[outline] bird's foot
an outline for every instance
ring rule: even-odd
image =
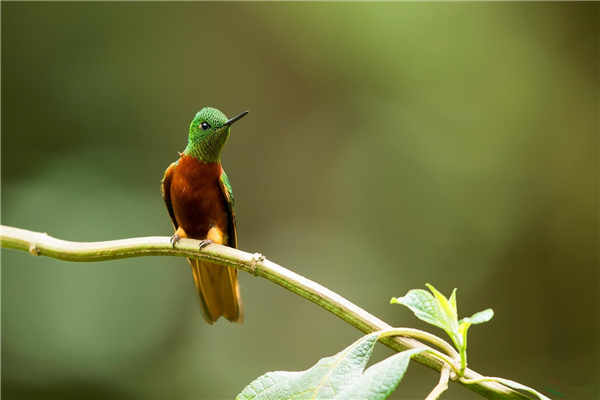
[[[181,238],[176,232],[172,237],[171,236],[170,243],[171,243],[173,248],[175,248],[175,244],[177,243],[178,245]]]
[[[213,243],[213,241],[209,239],[205,239],[201,241],[199,245],[199,250],[201,250],[208,245]]]

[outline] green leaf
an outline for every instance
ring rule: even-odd
[[[457,288],[454,289],[449,299],[431,285],[426,284],[433,294],[433,295],[424,290],[417,289],[409,291],[406,296],[399,298],[392,298],[391,303],[404,305],[411,309],[419,319],[444,329],[451,338],[462,356],[465,349],[466,351],[466,334],[470,325],[483,323],[489,321],[494,315],[493,310],[488,309],[475,314],[471,317],[458,321],[458,314],[456,296]]]
[[[385,399],[391,395],[399,383],[402,379],[407,368],[411,357],[416,354],[425,351],[425,349],[412,349],[397,354],[369,368],[358,381],[345,389],[338,395],[334,399]]]
[[[471,323],[469,318],[462,319],[459,324],[458,333],[458,334],[461,339],[462,348],[458,349],[461,354],[461,358],[464,352],[466,352],[467,346],[467,332],[472,323]]]
[[[457,309],[456,296],[457,289],[455,288],[452,293],[449,300],[450,302],[450,304],[456,316],[458,315]]]
[[[404,305],[410,309],[418,318],[428,323],[448,331],[449,327],[447,323],[447,318],[444,313],[437,300],[427,291],[420,289],[412,289],[404,297],[396,298],[392,298],[391,303]]]
[[[458,349],[463,348],[463,337],[458,333],[459,326],[457,313],[456,296],[456,290],[455,288],[449,300],[430,284],[426,284],[433,294],[433,296],[425,290],[418,289],[409,291],[406,296],[399,298],[392,298],[391,303],[395,303],[404,305],[411,309],[419,319],[444,329],[451,338]]]
[[[465,318],[460,321],[459,324],[458,332],[461,338],[462,338],[463,350],[466,350],[467,342],[467,332],[469,327],[473,324],[479,324],[487,322],[493,318],[494,314],[493,309],[486,309],[486,310],[479,312],[475,314],[469,318]]]
[[[452,332],[457,332],[458,328],[458,318],[456,310],[456,307],[453,307],[445,296],[431,285],[427,283],[426,285],[431,291],[434,295],[443,311],[446,318],[446,322],[448,329]],[[455,303],[455,292],[453,292],[454,300]]]
[[[494,314],[493,310],[491,309],[486,309],[486,310],[476,313],[470,317],[470,322],[473,324],[479,324],[484,323],[489,321],[493,318]]]
[[[365,373],[364,370],[379,336],[379,332],[375,332],[362,338],[334,356],[321,359],[318,363],[308,370],[300,372],[270,372],[260,377],[248,385],[238,396],[237,400],[268,400],[291,399],[349,399],[366,398],[378,400],[386,398],[393,392],[405,373],[411,356],[426,349],[414,349],[399,353],[371,367]]]

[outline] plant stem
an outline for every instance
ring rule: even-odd
[[[467,357],[466,348],[463,347],[460,352],[460,368],[459,377],[463,377],[466,369],[467,362],[466,361]]]
[[[502,378],[494,377],[480,377],[482,378],[468,380],[463,378],[458,378],[461,383],[469,385],[474,384],[479,384],[485,382],[496,382],[501,383],[510,387],[517,388],[528,392],[536,395],[542,400],[551,400],[550,398],[544,395],[532,388],[523,385],[517,382],[510,380]]]
[[[448,382],[450,377],[450,366],[445,365],[441,372],[439,383],[434,388],[426,398],[425,400],[436,400],[440,397],[443,392],[447,390],[448,386]]]
[[[382,331],[379,336],[379,339],[395,336],[404,336],[413,337],[428,341],[445,350],[451,358],[434,349],[427,349],[426,351],[442,360],[446,362],[447,366],[451,368],[458,376],[459,370],[456,365],[455,360],[458,360],[459,354],[448,343],[434,335],[416,329],[408,328],[393,328]],[[443,371],[446,366],[445,364],[442,370]]]
[[[442,349],[451,357],[458,360],[459,355],[453,347],[448,343],[442,339],[434,335],[427,332],[416,329],[410,328],[392,328],[381,332],[380,337],[381,338],[393,336],[406,336],[424,340],[429,342],[437,346]]]
[[[332,313],[365,333],[391,329],[389,325],[332,291],[306,278],[261,257],[229,247],[211,244],[198,251],[199,240],[183,239],[173,248],[169,237],[148,237],[99,242],[74,242],[59,240],[45,234],[1,225],[1,247],[25,251],[34,255],[45,256],[66,261],[88,262],[101,261],[147,256],[174,256],[199,259],[239,269],[274,282],[282,287],[307,299]],[[477,383],[465,384],[461,382],[466,387],[485,397],[495,399],[529,399],[529,397],[496,382],[481,381]],[[402,351],[419,347],[429,347],[409,337],[396,336],[381,339],[382,343],[396,351]],[[440,372],[445,364],[435,355],[425,352],[414,356],[414,361]],[[468,379],[481,379],[481,375],[467,368],[464,375]]]

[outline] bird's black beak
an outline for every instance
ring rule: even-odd
[[[224,125],[225,126],[231,126],[233,123],[247,115],[250,112],[248,111],[244,111],[244,112],[235,117],[232,118],[227,121]]]

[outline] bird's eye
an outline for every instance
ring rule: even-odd
[[[208,123],[204,122],[202,122],[202,124],[200,126],[201,130],[207,130],[211,128],[211,127]]]

